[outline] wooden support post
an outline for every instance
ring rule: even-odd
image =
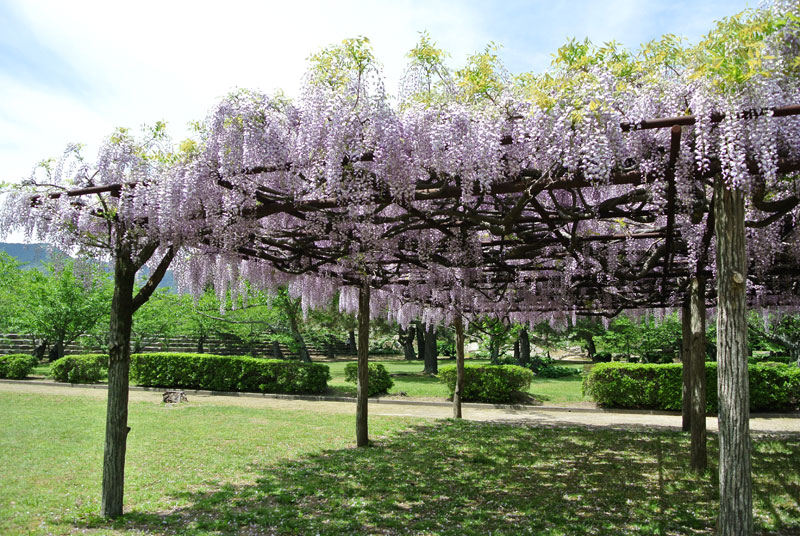
[[[706,349],[705,320],[705,280],[701,276],[692,280],[690,287],[690,314],[691,322],[690,329],[691,339],[689,347],[688,365],[690,370],[691,406],[690,426],[691,430],[691,446],[690,465],[693,470],[699,473],[703,473],[707,465],[706,436],[706,381],[705,358]]]
[[[358,333],[358,344],[357,348],[358,356],[357,410],[356,415],[356,435],[358,447],[368,446],[369,442],[368,433],[368,361],[370,310],[370,289],[369,282],[366,278],[359,290]]]
[[[749,417],[749,394],[747,350],[746,279],[747,260],[745,246],[744,192],[727,188],[721,176],[715,179],[715,230],[717,250],[717,342],[719,421],[719,467],[720,507],[717,531],[720,536],[752,535],[753,515]]]
[[[680,348],[680,354],[682,366],[682,430],[687,433],[690,429],[691,409],[691,398],[692,394],[691,383],[690,349],[692,336],[691,327],[691,319],[689,299],[687,298],[682,306],[681,315],[682,334]]]
[[[130,352],[131,329],[134,310],[133,295],[136,267],[131,260],[131,254],[127,245],[118,245],[115,255],[115,284],[110,317],[110,331],[106,431],[104,449],[101,503],[101,516],[108,518],[114,518],[122,515],[127,437],[129,430],[127,422],[128,416]]]
[[[425,342],[424,373],[434,375],[438,374],[437,334],[435,325],[426,325]]]
[[[460,314],[457,314],[455,321],[456,343],[456,380],[453,397],[453,406],[454,418],[462,418],[462,400],[464,380],[464,339],[463,320]]]

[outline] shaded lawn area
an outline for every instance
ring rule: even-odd
[[[644,431],[633,432],[580,428],[531,428],[524,426],[448,421],[420,426],[376,443],[372,448],[331,450],[297,460],[260,466],[258,483],[177,495],[192,506],[167,513],[137,513],[110,527],[157,531],[164,526],[183,534],[416,534],[467,535],[500,534],[681,534],[714,532],[717,482],[712,474],[698,478],[686,472],[685,454],[689,445],[681,433]],[[800,527],[800,437],[789,440],[760,440],[755,442],[754,469],[758,528],[767,534],[795,534]],[[716,443],[710,451],[716,456]]]
[[[629,431],[574,427],[554,428],[448,421],[415,425],[412,419],[375,418],[371,423],[375,445],[366,449],[352,449],[353,419],[349,416],[204,405],[169,408],[153,403],[133,403],[126,501],[132,512],[112,524],[97,517],[104,401],[93,398],[0,394],[0,533],[181,534],[442,534],[669,534],[712,533],[716,515],[716,437],[710,442],[711,470],[703,478],[687,472],[688,439],[682,433],[646,430]],[[763,534],[796,534],[800,528],[800,435],[780,438],[755,437],[753,467],[757,526]]]
[[[716,517],[717,483],[713,473],[697,478],[686,471],[687,440],[681,433],[644,431],[632,432],[582,428],[530,428],[526,426],[447,421],[423,425],[376,443],[372,448],[331,450],[292,461],[260,466],[258,483],[226,486],[215,491],[178,494],[178,499],[192,505],[169,513],[137,513],[110,527],[157,531],[165,526],[184,534],[435,534],[439,535],[598,534],[680,534],[713,532]],[[789,440],[756,440],[754,462],[757,527],[765,534],[796,534],[800,526],[800,437]],[[716,443],[712,443],[711,454],[717,456]]]
[[[125,506],[140,512],[157,512],[190,505],[184,494],[218,489],[223,486],[252,484],[260,474],[260,468],[280,460],[297,458],[331,448],[343,448],[355,443],[355,422],[351,415],[272,410],[241,407],[186,404],[170,407],[153,403],[136,402],[130,404],[128,453],[126,471]],[[69,534],[99,513],[106,401],[97,398],[0,392],[0,534]],[[410,426],[416,419],[374,416],[369,419],[373,437]],[[93,532],[108,535],[109,529],[105,528]]]

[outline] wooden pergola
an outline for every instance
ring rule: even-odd
[[[796,236],[798,229],[789,214],[800,204],[797,194],[774,200],[758,187],[751,191],[750,202],[764,217],[745,222],[744,194],[726,189],[721,179],[721,163],[713,158],[707,168],[695,174],[694,201],[686,204],[677,194],[675,165],[680,156],[682,129],[696,123],[694,115],[620,124],[620,130],[634,136],[641,131],[670,128],[669,136],[654,150],[664,155],[664,169],[643,174],[635,165],[614,171],[602,183],[566,169],[510,169],[506,180],[483,187],[476,184],[465,192],[461,178],[432,171],[427,179],[417,182],[412,194],[395,195],[375,179],[373,197],[359,203],[356,217],[341,199],[279,191],[259,186],[259,177],[273,173],[292,173],[291,165],[255,167],[228,174],[212,169],[217,185],[242,200],[242,208],[231,221],[259,221],[264,223],[233,248],[227,237],[208,233],[195,245],[206,253],[271,264],[275,269],[294,275],[310,274],[359,288],[359,372],[357,418],[357,445],[367,445],[367,376],[370,291],[386,289],[398,297],[430,307],[453,307],[459,350],[454,415],[461,416],[460,397],[463,387],[463,314],[482,314],[481,303],[504,300],[510,309],[524,313],[545,312],[554,306],[579,314],[614,314],[627,309],[674,307],[683,309],[685,422],[692,429],[692,466],[701,471],[705,466],[705,307],[716,305],[720,313],[719,337],[736,343],[719,351],[721,469],[741,455],[749,441],[746,352],[741,349],[746,337],[746,280],[766,289],[770,304],[800,304],[800,291],[795,281],[800,269],[792,256],[786,255],[766,272],[748,271],[744,239],[745,227],[779,226],[781,240]],[[408,291],[433,267],[473,275],[446,283],[487,299],[480,301],[444,304]],[[51,197],[104,194],[119,196],[125,188],[147,188],[141,184],[115,184],[47,194]],[[690,239],[681,233],[678,217],[704,226],[697,256],[689,255]],[[368,181],[374,178],[352,163],[372,161],[374,153],[343,156],[343,170]],[[744,118],[761,116],[786,117],[800,115],[800,105],[744,112]],[[785,157],[778,160],[778,174],[791,174],[800,170],[800,161]],[[721,500],[735,502],[732,485],[721,478]],[[355,234],[348,220],[355,216],[370,236]],[[717,270],[709,267],[711,241],[716,240]],[[524,141],[505,136],[498,143],[511,147]],[[716,273],[717,289],[706,289],[706,282]],[[747,161],[751,173],[758,174],[757,162]],[[572,277],[565,283],[564,270],[569,264]],[[724,116],[715,113],[710,122],[721,122]],[[754,304],[763,297],[750,295]]]

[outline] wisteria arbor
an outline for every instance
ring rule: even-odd
[[[125,185],[133,181],[142,184],[162,184],[162,177],[168,172],[161,145],[165,142],[163,125],[158,125],[143,142],[138,142],[125,131],[117,131],[101,149],[95,169],[85,164],[77,146],[70,147],[54,168],[47,164],[19,190],[9,195],[2,213],[1,228],[5,231],[16,228],[22,228],[28,237],[38,236],[63,249],[113,261],[114,287],[110,316],[108,396],[103,476],[102,514],[111,517],[122,514],[126,441],[130,429],[127,425],[131,327],[134,314],[150,297],[162,279],[174,257],[181,240],[180,234],[152,226],[152,203]],[[135,289],[137,272],[146,265],[150,268],[149,276],[142,288]],[[68,189],[73,181],[86,187],[76,192]],[[93,198],[86,197],[93,192],[99,193]]]
[[[637,57],[611,46],[599,49],[578,42],[563,48],[550,74],[512,78],[500,68],[490,50],[475,56],[461,72],[450,73],[427,38],[414,50],[398,108],[391,105],[364,40],[353,40],[318,54],[298,102],[243,91],[226,98],[207,119],[199,143],[185,145],[180,156],[140,148],[124,135],[110,139],[93,174],[82,163],[74,170],[59,167],[47,183],[60,185],[61,190],[19,190],[4,210],[4,228],[20,225],[42,237],[69,237],[67,244],[88,244],[98,236],[115,237],[119,296],[132,296],[132,278],[145,256],[161,245],[166,254],[155,273],[163,272],[179,245],[192,246],[174,265],[183,288],[195,292],[211,281],[219,293],[242,290],[243,281],[266,288],[287,285],[307,309],[325,303],[339,290],[343,308],[360,313],[358,445],[367,444],[366,339],[370,315],[387,314],[403,325],[415,319],[460,327],[471,314],[503,315],[523,324],[574,314],[612,315],[625,309],[687,306],[694,370],[702,370],[701,333],[705,306],[717,305],[720,372],[720,534],[752,527],[744,312],[746,298],[755,306],[796,306],[798,192],[796,178],[800,163],[799,8],[789,1],[722,23],[697,48],[684,49],[670,37],[646,46]],[[126,407],[127,368],[110,369],[108,451],[117,452],[116,465],[106,461],[103,514],[121,514],[125,418],[112,418],[112,399]],[[693,445],[704,444],[703,385],[694,381]],[[114,303],[121,312],[146,299],[146,294]],[[127,360],[127,353],[112,346],[112,363]],[[112,322],[112,329],[124,343],[125,322]],[[716,278],[716,292],[704,286]]]

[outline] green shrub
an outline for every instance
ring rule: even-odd
[[[597,365],[583,378],[583,393],[590,395],[599,405],[609,407],[672,410],[681,411],[682,381],[682,364],[648,364],[602,363]],[[750,406],[751,411],[780,411],[800,408],[800,369],[780,363],[762,363],[749,366]],[[717,393],[717,363],[706,362],[707,397],[706,404],[708,413],[717,413],[718,408]]]
[[[549,365],[539,369],[535,376],[542,378],[559,378],[573,376],[577,376],[581,374],[581,370],[576,368],[554,365]]]
[[[38,358],[27,354],[9,354],[0,357],[0,378],[17,379],[23,379],[30,374],[38,363]]]
[[[293,361],[254,358],[239,356],[221,356],[206,354],[175,353],[132,354],[130,376],[132,383],[143,386],[185,388],[221,391],[258,392],[267,393],[320,393],[325,392],[330,375],[328,366],[322,364]]]
[[[787,355],[783,355],[771,352],[767,355],[764,354],[760,355],[755,355],[748,357],[748,364],[754,364],[768,362],[774,362],[786,364],[796,364],[796,359],[791,356]]]
[[[388,372],[382,363],[369,363],[368,370],[368,396],[374,396],[388,393],[388,391],[393,385],[393,381],[390,377]],[[345,365],[345,381],[352,383],[357,383],[358,369],[358,364],[354,362]]]
[[[464,391],[461,398],[465,401],[476,401],[496,403],[512,402],[530,387],[530,383],[534,376],[531,370],[514,365],[464,365]],[[455,391],[456,371],[456,366],[447,366],[441,368],[438,375],[440,379],[446,383],[451,395]]]
[[[580,375],[581,371],[578,369],[556,365],[554,360],[548,355],[537,355],[533,354],[528,364],[524,366],[518,365],[531,370],[536,377],[547,378],[557,378]],[[497,365],[517,365],[517,361],[510,358],[504,358],[497,361]]]
[[[50,368],[50,375],[56,382],[81,383],[98,383],[103,375],[103,370],[108,368],[108,356],[101,354],[84,354],[80,355],[65,356],[53,362]]]

